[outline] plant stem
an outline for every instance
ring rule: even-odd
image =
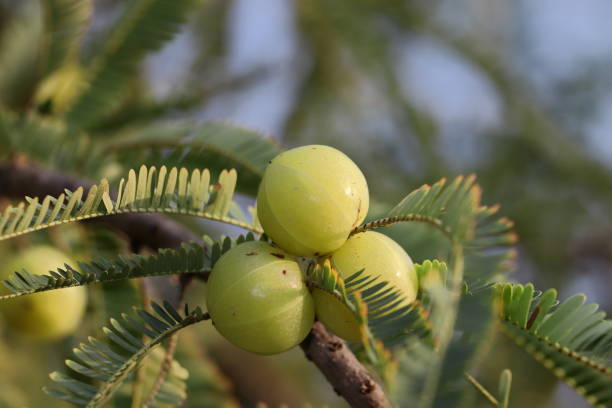
[[[464,374],[466,378],[484,397],[495,407],[499,407],[499,403],[495,397],[481,384],[472,376],[468,373],[464,373]]]

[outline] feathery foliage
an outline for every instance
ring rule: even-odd
[[[139,64],[147,53],[157,50],[177,33],[196,3],[196,0],[130,0],[120,21],[113,28],[101,49],[86,66],[86,78],[89,86],[67,111],[65,115],[68,124],[77,127],[87,127],[92,125],[116,106],[117,99],[127,81],[136,74]]]
[[[165,366],[167,348],[160,345],[158,345],[144,358],[137,371],[134,375],[134,379],[126,381],[117,391],[113,396],[112,401],[115,407],[132,406],[133,402],[133,390],[137,383],[145,397],[154,389],[158,389],[156,394],[152,402],[147,404],[138,405],[144,408],[151,407],[169,408],[178,406],[186,400],[188,391],[187,381],[191,373],[176,360],[172,360],[167,367]],[[160,385],[156,384],[160,372],[164,372],[165,376]]]
[[[501,330],[551,372],[572,387],[596,407],[608,407],[612,405],[612,369],[609,364],[612,353],[612,321],[605,318],[605,313],[597,310],[599,305],[592,303],[585,304],[586,297],[581,294],[574,295],[557,306],[557,292],[553,289],[537,295],[532,284],[499,284],[496,289],[501,321]]]
[[[0,104],[3,108],[20,109],[26,105],[34,83],[38,76],[37,70],[39,59],[41,33],[43,29],[42,20],[37,13],[31,13],[3,21],[2,31],[0,31]]]
[[[40,163],[46,163],[51,166],[55,166],[61,163],[65,171],[75,170],[81,161],[77,158],[82,158],[86,152],[90,152],[91,146],[87,137],[83,134],[66,129],[65,125],[61,122],[52,118],[43,118],[32,114],[20,115],[8,110],[0,109],[0,144],[3,148],[0,157],[14,153],[24,154]],[[87,165],[94,167],[102,162],[102,158],[98,156],[88,158]]]
[[[134,170],[130,170],[127,180],[121,179],[116,199],[112,199],[108,182],[104,178],[100,183],[89,188],[83,201],[84,190],[81,186],[73,192],[67,191],[56,198],[48,196],[40,203],[38,198],[29,199],[28,204],[22,203],[16,206],[8,206],[0,219],[0,240],[12,238],[16,236],[62,224],[98,217],[125,213],[150,212],[190,215],[223,222],[258,232],[260,230],[249,223],[227,216],[230,210],[237,177],[235,170],[221,172],[216,183],[210,184],[210,172],[206,169],[202,171],[197,169],[190,172],[184,168],[172,168],[169,172],[164,165],[158,170],[154,167],[149,168],[142,166],[137,175]]]
[[[89,22],[93,9],[93,4],[92,0],[48,0],[42,2],[45,22],[44,45],[40,48],[45,55],[43,63],[45,72],[51,72],[58,68],[68,59],[76,59],[80,50],[80,42]]]
[[[474,293],[463,293],[465,279],[483,286],[497,278],[507,268],[508,260],[512,258],[513,251],[510,247],[517,239],[511,231],[512,223],[505,218],[497,216],[498,206],[489,207],[480,205],[481,192],[473,176],[466,177],[460,176],[448,183],[444,179],[430,186],[426,185],[412,192],[388,213],[388,217],[365,224],[352,232],[388,226],[400,222],[419,222],[441,231],[451,243],[441,255],[452,262],[452,266],[442,282],[426,297],[431,314],[432,329],[439,342],[434,353],[423,353],[423,347],[415,347],[405,353],[407,357],[400,357],[400,366],[405,364],[411,367],[400,367],[401,379],[405,384],[401,387],[399,399],[418,398],[422,406],[456,406],[467,385],[462,375],[477,357],[476,353],[493,322],[490,296],[485,290]],[[456,329],[463,335],[452,336]],[[413,354],[418,351],[423,354],[417,358]]]
[[[0,300],[12,298],[50,290],[107,282],[156,276],[183,274],[198,274],[205,280],[219,257],[237,244],[256,239],[251,232],[233,239],[226,237],[217,242],[212,241],[209,237],[205,237],[206,244],[202,245],[194,243],[183,243],[180,249],[161,248],[156,254],[148,255],[133,255],[128,258],[120,256],[115,260],[101,259],[91,262],[79,262],[77,269],[67,264],[46,275],[32,274],[25,270],[16,272],[2,283],[11,291],[11,294],[0,296]]]
[[[197,405],[198,408],[238,408],[240,405],[234,398],[232,394],[232,385],[215,364],[212,358],[207,355],[207,351],[202,346],[202,342],[198,335],[193,331],[181,331],[181,340],[178,345],[176,353],[176,358],[189,372],[189,377],[187,381],[189,396],[186,406],[193,407]]]
[[[427,319],[427,314],[417,300],[409,305],[397,307],[403,303],[403,296],[377,277],[368,277],[363,275],[363,271],[359,271],[344,280],[332,266],[328,258],[321,264],[311,265],[307,275],[307,282],[313,291],[319,290],[338,299],[354,316],[360,328],[363,353],[367,359],[376,369],[386,382],[390,383],[395,373],[395,366],[393,358],[388,348],[399,348],[408,345],[415,339],[423,340],[424,344],[433,344],[433,340],[430,323]],[[393,308],[397,309],[390,312]]]
[[[109,282],[127,279],[133,279],[151,276],[159,276],[175,274],[205,274],[211,270],[210,258],[207,254],[209,248],[196,244],[182,244],[181,249],[161,249],[154,255],[134,255],[129,258],[120,257],[114,260],[100,259],[93,262],[80,262],[77,269],[69,265],[60,267],[46,275],[32,274],[25,270],[13,274],[2,283],[13,293],[6,295],[0,296],[0,300],[51,290],[103,282]]]
[[[109,345],[90,337],[88,343],[83,343],[74,350],[76,361],[67,359],[66,364],[73,371],[94,381],[93,385],[57,372],[52,373],[51,378],[63,389],[45,388],[47,393],[76,405],[90,408],[103,406],[135,370],[147,354],[151,352],[155,346],[167,339],[173,334],[184,328],[209,318],[199,307],[191,311],[186,305],[183,317],[178,313],[176,309],[165,301],[163,307],[155,303],[151,304],[156,315],[137,308],[135,318],[123,313],[121,321],[110,319],[110,326],[102,328],[109,340]],[[175,406],[185,399],[185,391],[180,387],[167,386],[159,397]],[[144,342],[139,338],[143,336],[149,337],[149,341]]]
[[[227,168],[235,168],[238,173],[237,188],[251,194],[256,193],[259,183],[270,160],[281,152],[280,146],[271,139],[255,131],[232,124],[220,122],[211,122],[199,125],[197,124],[180,122],[137,129],[112,140],[102,148],[104,154],[116,154],[119,162],[129,166],[135,162],[150,165],[182,166],[195,169],[202,163],[206,163],[207,168],[214,173]]]

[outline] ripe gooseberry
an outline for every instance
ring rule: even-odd
[[[332,264],[342,278],[346,279],[358,271],[364,270],[362,277],[379,277],[374,283],[365,287],[365,289],[382,282],[386,282],[403,297],[403,301],[384,313],[390,313],[410,303],[415,300],[418,288],[418,280],[412,260],[402,247],[393,240],[385,235],[374,231],[368,231],[351,236],[345,244],[331,255]],[[360,341],[360,335],[358,322],[351,311],[335,297],[316,288],[313,292],[317,317],[335,334],[347,340],[354,341]]]
[[[215,263],[207,284],[207,307],[213,323],[219,332],[231,343],[250,352],[261,354],[276,354],[289,349],[300,343],[307,335],[314,321],[314,307],[312,298],[303,280],[302,274],[299,266],[291,256],[265,242],[253,241],[243,243],[228,251]]]
[[[0,301],[0,310],[8,327],[35,339],[48,341],[64,337],[74,332],[80,323],[85,311],[87,300],[87,292],[85,287],[79,286],[42,292]],[[3,264],[0,273],[0,279],[8,279],[13,272],[25,269],[32,274],[46,274],[51,269],[65,264],[74,265],[71,259],[63,253],[51,247],[42,245],[29,248],[22,252],[7,263]],[[6,294],[11,293],[3,286],[0,290],[0,294]]]
[[[317,145],[310,145],[292,149],[282,153],[272,160],[265,171],[257,196],[257,214],[265,232],[278,245],[289,253],[302,256],[321,255],[338,249],[346,240],[352,228],[361,223],[367,214],[369,203],[368,189],[366,181],[360,169],[343,153],[329,146]]]

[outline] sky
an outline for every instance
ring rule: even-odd
[[[222,118],[248,125],[278,139],[293,102],[296,90],[306,67],[298,66],[305,63],[298,58],[299,39],[295,29],[292,2],[284,0],[237,0],[230,13],[228,37],[229,51],[227,66],[232,73],[245,74],[257,68],[266,68],[267,75],[244,92],[225,95],[217,99],[200,114],[200,120]],[[516,3],[506,22],[506,31],[512,33],[514,51],[521,57],[517,66],[542,93],[579,74],[592,64],[612,57],[612,41],[608,41],[612,32],[612,2],[605,0],[523,0]],[[402,88],[411,94],[416,103],[439,120],[453,153],[461,153],[469,160],[479,133],[500,124],[501,102],[488,80],[459,56],[429,37],[408,38],[398,53],[398,71],[402,73]],[[191,60],[191,53],[187,52],[193,45],[194,39],[189,31],[185,31],[152,59],[147,66],[150,77],[163,78],[154,82],[154,94],[160,98],[171,93],[178,79],[182,77]],[[612,163],[612,138],[608,136],[612,125],[612,93],[604,93],[598,101],[594,117],[584,129],[584,137],[594,157],[605,163]],[[446,2],[451,5],[440,11],[442,16],[458,10],[457,2]],[[486,2],[479,0],[463,0],[480,10]],[[473,16],[467,23],[490,18],[488,10],[485,16]],[[445,132],[445,128],[463,130],[459,132]]]

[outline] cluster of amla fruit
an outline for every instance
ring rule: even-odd
[[[2,300],[0,304],[0,312],[7,327],[26,336],[37,340],[46,341],[56,340],[72,334],[81,322],[86,309],[87,301],[87,292],[85,287],[78,286],[57,290],[53,290],[10,299]],[[73,261],[64,253],[46,245],[38,245],[27,249],[2,265],[0,272],[0,279],[4,280],[9,278],[12,273],[24,269],[33,274],[46,274],[49,270],[49,265],[74,265]],[[0,295],[10,294],[9,290],[0,284]]]
[[[257,195],[257,214],[265,233],[274,242],[251,241],[240,244],[226,252],[214,265],[207,286],[207,308],[215,327],[229,341],[239,347],[258,354],[276,354],[294,347],[306,337],[316,317],[338,336],[350,341],[360,341],[360,331],[356,318],[339,300],[326,292],[316,290],[311,294],[304,281],[304,276],[297,257],[328,258],[341,277],[346,278],[363,269],[364,276],[378,277],[378,282],[387,282],[405,299],[388,312],[415,300],[418,284],[415,270],[411,258],[395,241],[380,233],[369,231],[350,235],[351,231],[364,221],[369,205],[369,194],[365,178],[355,163],[343,153],[333,148],[321,145],[310,145],[289,150],[275,157],[266,169]]]

